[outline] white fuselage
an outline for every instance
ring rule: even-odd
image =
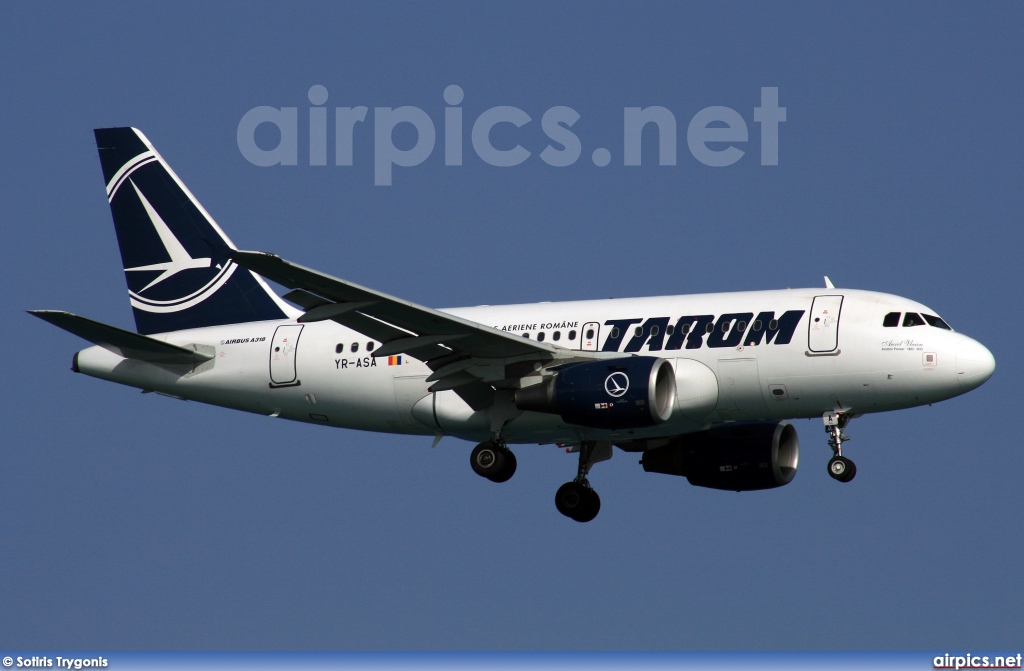
[[[894,312],[935,313],[919,303],[893,295],[854,290],[798,289],[463,308],[444,311],[504,331],[511,331],[570,349],[605,352],[605,356],[653,356],[669,360],[676,369],[677,401],[671,419],[657,426],[629,431],[596,430],[567,424],[558,415],[525,411],[505,427],[503,437],[510,443],[572,442],[587,439],[624,440],[683,434],[725,422],[815,417],[836,409],[857,414],[905,408],[944,400],[975,388],[990,376],[994,365],[986,348],[962,334],[931,325],[883,327],[884,315]],[[409,356],[373,358],[366,337],[331,321],[298,324],[294,319],[177,331],[155,337],[216,355],[202,365],[160,365],[122,358],[97,346],[76,355],[77,369],[89,375],[164,394],[287,419],[369,431],[453,436],[480,441],[489,437],[489,410],[474,412],[454,390],[429,392],[431,369]],[[764,313],[798,319],[788,344],[753,337],[754,322]],[[685,322],[691,331],[681,337]]]

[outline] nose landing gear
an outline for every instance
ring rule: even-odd
[[[855,477],[857,470],[853,461],[842,455],[842,443],[851,438],[843,432],[845,428],[853,418],[852,414],[839,411],[824,412],[823,419],[825,429],[829,436],[828,445],[833,449],[834,457],[828,461],[828,472],[831,477],[840,482],[849,482]]]

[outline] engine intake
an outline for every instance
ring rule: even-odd
[[[789,422],[757,422],[727,426],[675,437],[670,444],[644,452],[641,462],[645,471],[685,476],[692,485],[724,490],[747,491],[775,488],[788,484],[795,477],[799,458],[799,442],[796,430]]]
[[[553,377],[542,383],[518,390],[515,396],[515,405],[522,410],[559,414],[567,423],[597,428],[612,429],[642,428],[662,423],[670,418],[675,401],[676,389],[674,372],[668,360],[652,357],[626,357],[611,360],[569,364],[558,368]]]

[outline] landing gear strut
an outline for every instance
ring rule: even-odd
[[[517,461],[513,452],[509,450],[505,443],[499,439],[485,441],[477,445],[473,450],[470,457],[471,466],[475,473],[494,482],[506,482],[513,476],[517,467]]]
[[[595,463],[611,458],[611,443],[592,441],[584,441],[580,444],[579,453],[579,463],[576,479],[561,486],[556,493],[555,500],[556,507],[560,513],[578,522],[588,522],[594,519],[600,510],[601,503],[598,495],[591,486],[587,478],[590,469]]]
[[[853,461],[842,455],[842,443],[851,438],[843,432],[845,428],[853,418],[851,414],[833,411],[824,413],[823,418],[826,431],[829,435],[828,445],[833,449],[834,457],[828,461],[828,471],[830,476],[840,482],[849,482],[856,476],[856,466]]]

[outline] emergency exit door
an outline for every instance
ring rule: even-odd
[[[837,350],[840,316],[844,296],[839,296],[818,296],[813,299],[809,323],[808,348],[811,352],[831,352]]]
[[[580,349],[584,351],[598,351],[598,346],[600,326],[598,322],[590,322],[583,325],[580,334]]]
[[[304,325],[298,324],[280,326],[276,329],[270,348],[270,387],[289,386],[296,386],[301,383],[297,380],[296,361],[296,350],[300,335]]]

